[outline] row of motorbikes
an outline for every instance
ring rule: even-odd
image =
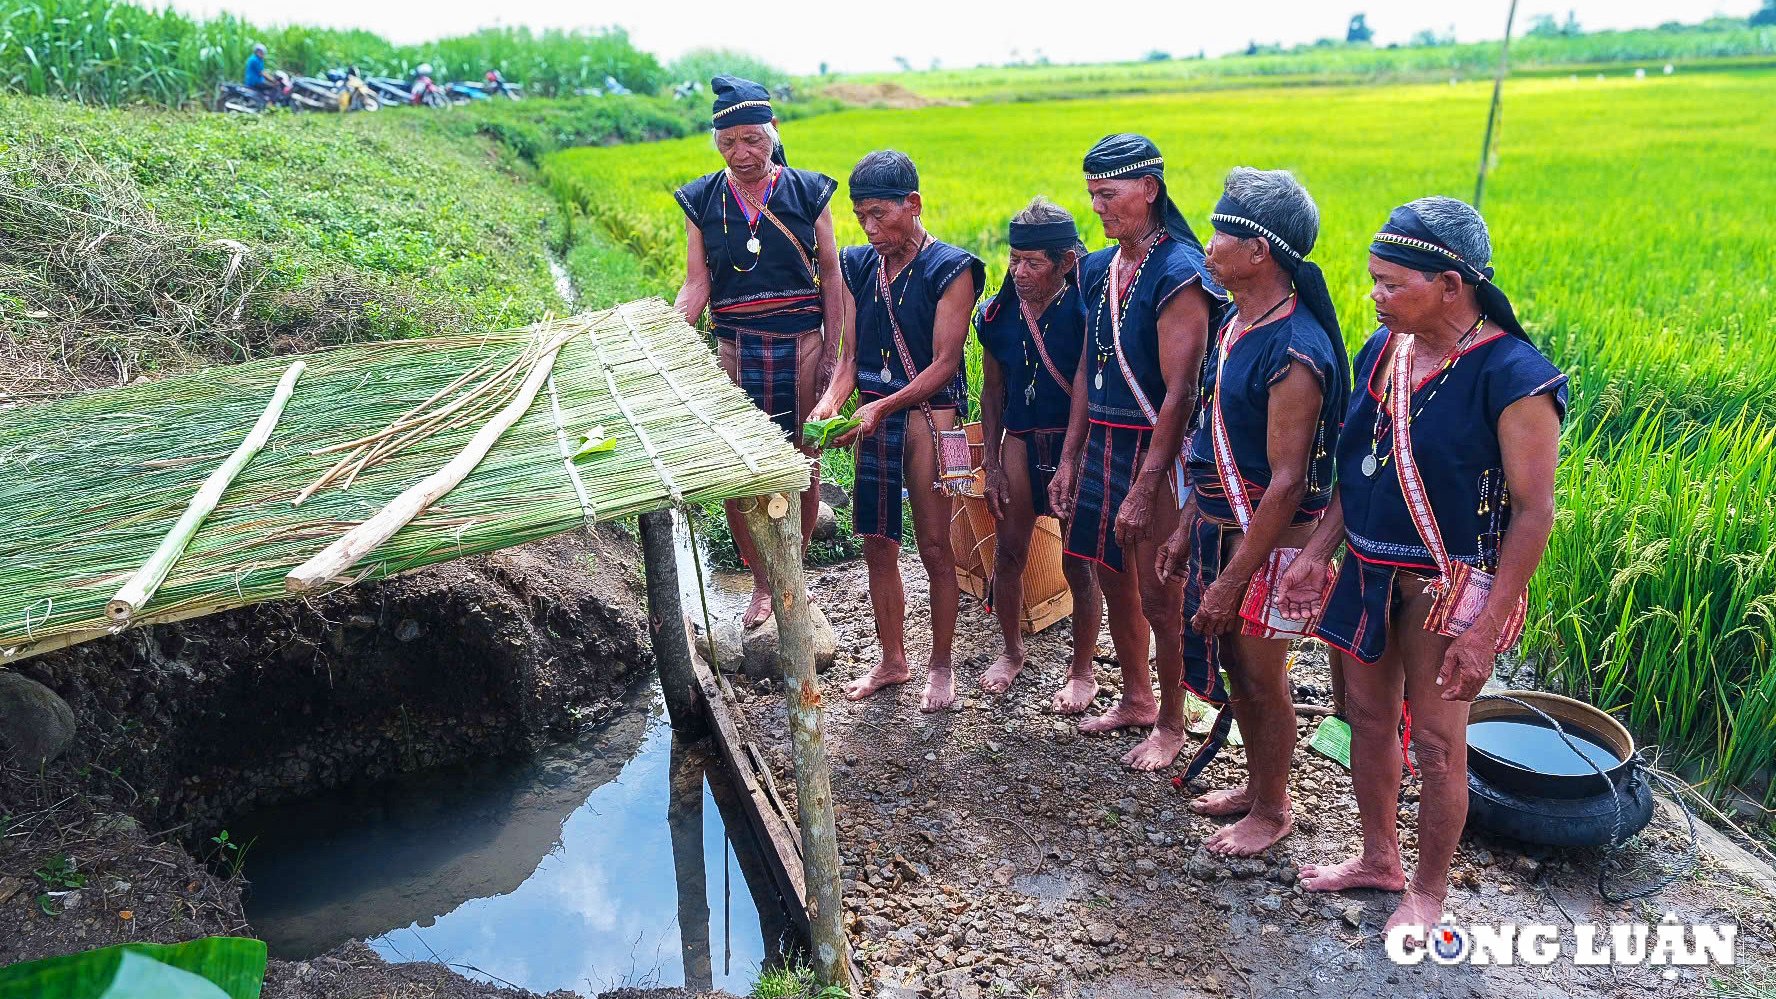
[[[295,76],[281,70],[266,74],[264,87],[251,87],[239,82],[223,82],[218,91],[214,109],[221,112],[256,114],[275,108],[303,111],[338,112],[375,111],[388,106],[424,106],[438,108],[494,99],[522,100],[522,85],[507,81],[498,70],[490,70],[480,83],[460,82],[440,84],[433,78],[430,65],[421,65],[410,80],[380,76],[364,77],[355,66],[328,71],[324,76]]]

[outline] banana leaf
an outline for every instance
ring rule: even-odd
[[[860,425],[860,421],[852,417],[840,415],[823,420],[806,420],[803,427],[803,434],[815,447],[823,449],[830,446],[831,441],[841,436]]]
[[[125,944],[0,967],[0,999],[258,999],[267,965],[267,948],[262,940],[237,937],[211,937],[178,944]]]

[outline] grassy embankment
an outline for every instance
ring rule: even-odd
[[[1545,348],[1574,378],[1555,539],[1534,587],[1529,645],[1554,682],[1615,711],[1718,793],[1735,784],[1776,802],[1763,774],[1776,753],[1776,479],[1776,303],[1765,278],[1776,266],[1765,220],[1776,204],[1776,133],[1770,116],[1776,72],[1518,81],[1509,87],[1488,211],[1501,281]],[[1429,192],[1469,196],[1490,87],[1471,85],[1255,90],[1174,97],[838,113],[784,129],[792,161],[842,178],[861,153],[888,145],[909,152],[921,166],[928,227],[988,259],[993,287],[1004,272],[1004,220],[1037,192],[1053,196],[1080,216],[1090,246],[1102,241],[1080,183],[1080,155],[1107,130],[1144,130],[1170,153],[1169,186],[1201,231],[1225,170],[1238,163],[1294,168],[1319,199],[1325,221],[1318,250],[1354,345],[1372,328],[1363,248],[1392,205]],[[639,256],[652,290],[669,292],[682,268],[682,216],[669,197],[671,187],[718,165],[706,140],[695,138],[621,149],[572,149],[544,159],[544,175]],[[841,244],[862,240],[842,201],[835,212]]]

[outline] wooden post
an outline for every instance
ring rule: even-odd
[[[697,709],[693,692],[696,682],[682,608],[671,512],[663,510],[641,514],[639,520],[647,596],[649,632],[659,671],[662,689],[673,729],[688,738],[700,737],[706,730],[704,719]]]
[[[711,930],[704,848],[703,802],[705,758],[676,732],[671,740],[667,816],[674,866],[682,960],[687,992],[708,992],[714,988],[710,941]]]
[[[1505,32],[1501,47],[1501,55],[1496,73],[1484,138],[1473,203],[1474,210],[1479,211],[1482,203],[1486,178],[1488,173],[1495,125],[1502,99],[1502,84],[1508,68],[1508,49],[1518,0],[1512,0],[1508,10]]]
[[[828,764],[823,742],[821,697],[813,658],[812,629],[803,569],[799,497],[779,493],[750,500],[743,515],[772,589],[798,794],[798,809],[814,971],[823,984],[852,987],[849,947],[843,927],[841,880]]]

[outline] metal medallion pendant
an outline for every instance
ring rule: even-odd
[[[1378,466],[1377,458],[1374,454],[1364,455],[1361,465],[1361,472],[1366,477],[1372,477],[1376,474]]]
[[[1034,382],[1026,386],[1024,393],[1026,404],[1033,404],[1035,400],[1037,391]]]
[[[892,374],[889,366],[885,362],[880,374],[880,380],[884,383],[890,383],[892,380]]]
[[[1102,390],[1104,386],[1104,379],[1103,370],[1101,366],[1095,377],[1094,384],[1096,389]]]
[[[761,244],[758,238],[755,236],[748,239],[746,246],[747,250],[756,256],[760,254],[761,250]]]

